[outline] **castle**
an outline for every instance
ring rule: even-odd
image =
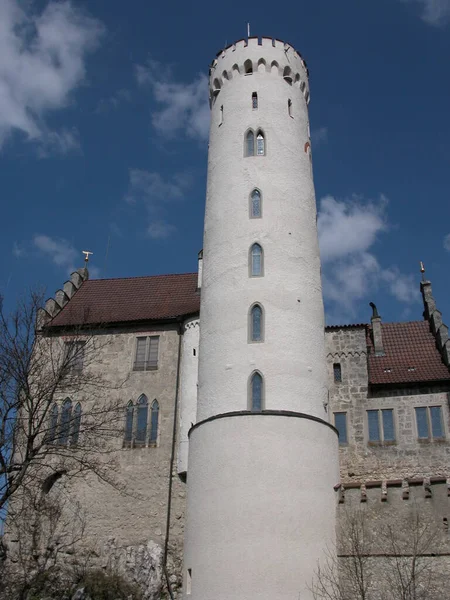
[[[151,540],[180,556],[184,545],[183,596],[186,600],[270,598],[312,599],[310,584],[318,564],[336,544],[335,529],[346,506],[364,505],[382,519],[389,514],[400,518],[410,510],[412,497],[429,508],[437,523],[447,522],[450,487],[449,444],[450,340],[432,295],[430,281],[421,280],[425,318],[413,322],[383,323],[374,305],[369,323],[324,327],[324,321],[308,111],[310,97],[307,66],[295,48],[279,40],[251,38],[239,41],[218,53],[210,68],[211,121],[204,242],[197,273],[90,281],[86,268],[75,272],[41,313],[41,333],[70,341],[71,331],[78,330],[109,340],[90,367],[118,385],[114,397],[123,401],[123,435],[114,441],[120,479],[134,497],[127,498],[95,478],[77,485],[77,496],[88,509],[87,532],[99,547],[113,537],[117,546],[135,546]],[[56,428],[64,412],[63,396],[52,417]],[[83,400],[74,394],[68,402],[81,405],[81,436]],[[443,562],[448,561],[448,547],[440,549]]]

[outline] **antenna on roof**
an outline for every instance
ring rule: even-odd
[[[89,256],[93,254],[93,252],[89,251],[82,251],[82,252],[85,256],[85,263],[87,264],[89,261]]]
[[[425,269],[424,264],[421,260],[420,262],[420,271],[422,274],[422,281],[425,281]]]
[[[250,36],[250,24],[248,21],[247,26],[247,35],[249,39]]]

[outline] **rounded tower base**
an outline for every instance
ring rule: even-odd
[[[278,411],[264,411],[260,413],[243,412],[218,415],[194,425],[190,436],[187,511],[189,515],[185,537],[183,596],[184,600],[248,600],[253,597],[262,600],[312,600],[310,589],[319,562],[328,548],[335,550],[335,493],[333,487],[339,480],[337,432],[329,423],[302,413]]]

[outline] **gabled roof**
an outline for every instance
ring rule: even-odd
[[[200,306],[200,295],[197,289],[197,273],[189,273],[128,278],[88,280],[83,282],[78,290],[62,310],[53,319],[47,327],[64,327],[146,321],[168,320],[193,314],[198,313]]]
[[[414,322],[382,323],[382,337],[385,356],[375,356],[371,332],[371,326],[368,326],[367,332],[369,383],[373,385],[431,382],[450,380],[450,371],[443,362],[428,321],[412,321]]]

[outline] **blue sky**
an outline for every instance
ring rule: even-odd
[[[79,0],[72,2],[0,0],[0,167],[1,185],[0,290],[9,305],[31,285],[45,286],[49,296],[62,285],[71,269],[82,265],[82,250],[92,250],[91,274],[100,277],[121,277],[196,270],[197,253],[202,244],[206,175],[208,118],[206,77],[209,63],[224,45],[246,36],[246,21],[250,21],[252,35],[269,35],[290,42],[306,59],[310,70],[312,142],[327,318],[328,322],[361,322],[370,318],[369,300],[375,301],[384,320],[421,319],[418,260],[423,260],[444,318],[450,319],[448,271],[450,266],[450,98],[450,0],[319,0],[281,5],[268,1],[213,3],[204,1],[159,3],[142,0]]]

